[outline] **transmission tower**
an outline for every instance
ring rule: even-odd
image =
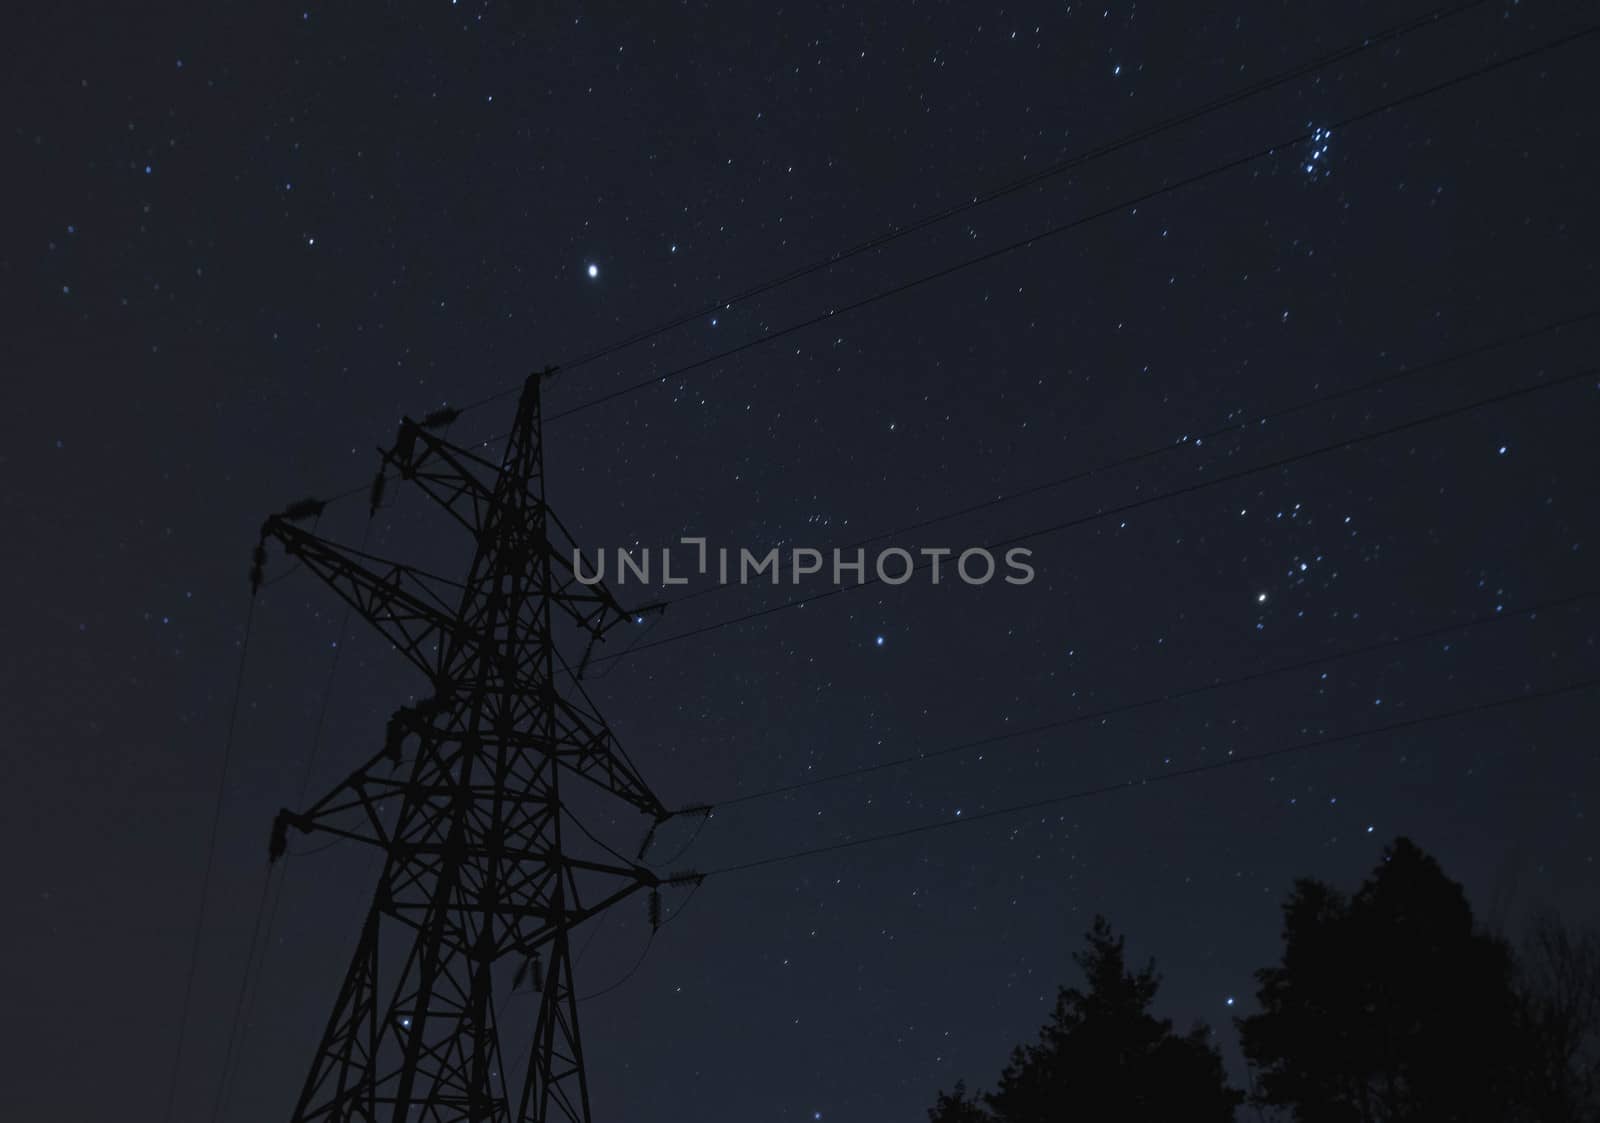
[[[660,923],[659,885],[696,880],[692,873],[663,878],[614,850],[581,821],[574,800],[642,813],[653,829],[670,815],[617,744],[580,685],[582,665],[609,630],[653,606],[625,612],[603,584],[577,581],[570,536],[544,501],[540,390],[549,369],[527,379],[506,450],[497,464],[436,434],[455,411],[404,420],[373,481],[372,508],[376,513],[389,475],[416,486],[470,534],[474,553],[461,583],[327,541],[297,524],[323,506],[308,499],[265,521],[251,579],[259,589],[269,541],[328,584],[426,677],[433,695],[392,715],[381,750],[309,809],[280,811],[272,829],[270,857],[284,854],[290,829],[358,840],[380,848],[384,865],[349,965],[294,1110],[293,1120],[590,1121],[590,1107],[574,986],[571,932],[586,920],[642,890],[649,894],[651,924]],[[518,989],[539,1010],[520,1088],[504,1077],[495,1001]],[[576,672],[557,650],[557,632],[585,646]]]

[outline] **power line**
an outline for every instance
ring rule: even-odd
[[[1276,469],[1310,457],[1355,446],[1489,407],[1526,397],[1594,376],[1600,370],[1600,366],[1590,366],[1556,378],[1503,392],[1483,399],[1437,412],[1345,441],[1323,446],[1307,453],[1287,456],[1245,472],[1234,474],[1233,478]],[[996,542],[993,547],[997,549],[1071,528],[1091,519],[1133,509],[1144,504],[1142,500],[1091,516],[1068,520]],[[1167,492],[1161,498],[1169,499],[1199,491],[1218,483],[1227,482],[1230,476],[1223,476]]]
[[[1215,439],[1289,417],[1308,409],[1334,402],[1516,344],[1599,318],[1599,309],[1548,323],[1516,334],[1381,375],[1366,381],[1279,409],[1184,438],[1182,442],[1171,442],[1007,494],[948,512],[852,543],[844,549],[860,547],[885,538],[908,533],[996,506],[1091,478],[1104,472],[1132,465],[1179,449],[1188,444]]]
[[[1590,367],[1547,381],[1500,393],[1474,402],[1425,415],[1387,428],[1278,458],[1266,463],[1151,495],[987,544],[989,550],[1004,548],[1103,519],[1294,464],[1332,452],[1341,451],[1419,427],[1551,389],[1594,375],[1600,367]],[[881,578],[872,576],[855,585],[838,586],[638,645],[631,652],[595,658],[592,663],[636,654],[858,590],[881,584]],[[907,574],[928,567],[922,564],[914,564]]]
[[[604,996],[618,989],[627,983],[637,972],[643,964],[654,942],[656,932],[654,928],[649,934],[637,960],[622,976],[612,983],[595,992],[580,997],[579,1002],[587,1002]]]
[[[689,892],[680,904],[662,922],[661,927],[665,927],[679,918],[695,898],[703,884],[703,878],[697,878],[692,884]]]
[[[1082,469],[854,541],[838,549],[850,550],[1030,497],[1213,440],[1278,421],[1304,411],[1420,375],[1595,320],[1600,317],[1600,308],[1561,318],[1410,366],[1404,366],[1355,384],[1192,435],[1179,442],[1164,442],[1131,454],[1106,460]],[[588,662],[591,677],[604,677],[620,660],[682,639],[742,623],[785,608],[803,605],[820,596],[802,599],[648,642],[646,638],[664,618],[664,614],[653,614],[649,625],[621,651],[593,656]],[[669,608],[737,587],[718,583],[669,600],[660,607]],[[449,585],[459,583],[428,573],[430,579]],[[869,586],[878,583],[875,578],[862,583]]]
[[[283,871],[278,880],[278,892],[267,901],[272,879],[270,866],[264,875],[261,896],[248,946],[240,988],[227,1038],[221,1075],[212,1112],[213,1123],[226,1111],[236,1043],[242,1057],[248,1032],[249,1021],[266,967],[271,937],[288,879],[290,854],[286,852]],[[304,805],[321,748],[335,681],[347,639],[352,610],[347,604],[342,615],[307,758],[302,774],[297,806]],[[369,518],[363,531],[359,549],[364,550],[370,537],[373,521]],[[259,942],[261,949],[259,962],[255,954]],[[252,985],[252,962],[257,962]]]
[[[221,816],[231,758],[254,614],[255,600],[253,595],[246,613],[232,700],[230,705],[207,846],[207,853],[181,1006],[179,1032],[169,1079],[163,1119],[170,1122],[174,1105],[195,980],[204,930],[204,923],[214,868]]]
[[[242,1048],[241,1024],[246,1017],[246,1011],[253,999],[250,986],[252,964],[255,960],[256,949],[261,940],[264,922],[269,932],[272,922],[267,911],[273,882],[271,866],[262,871],[261,893],[256,910],[239,989],[227,1036],[220,1076],[211,1114],[213,1123],[222,1116],[233,1070],[236,1043]],[[281,901],[283,884],[287,876],[287,865],[278,880],[279,892],[273,900],[272,914],[275,918],[276,902]],[[263,946],[261,963],[264,970],[266,950]],[[259,970],[255,977],[259,980]]]
[[[612,983],[595,992],[581,997],[580,1001],[585,1002],[602,997],[615,991],[630,981],[642,966],[650,951],[658,931],[679,917],[698,891],[703,881],[700,877],[693,882],[688,894],[680,905],[658,925],[653,927],[637,960],[622,976]]]
[[[712,877],[745,871],[981,821],[1041,809],[1212,772],[1379,735],[1388,734],[1433,723],[1517,705],[1552,699],[1600,686],[1600,676],[1557,687],[1482,702],[1434,714],[1408,719],[1336,736],[1319,738],[1260,752],[1159,773],[1151,773],[1124,782],[1093,787],[952,819],[925,823],[897,830],[737,863],[706,871],[702,877]]]
[[[1414,366],[1405,366],[1344,388],[1190,436],[1178,442],[1164,442],[1135,453],[1107,460],[1062,476],[1028,486],[854,541],[837,549],[849,551],[883,539],[899,536],[1095,477],[1101,474],[1193,446],[1285,418],[1300,412],[1428,372],[1599,318],[1600,309],[1545,323],[1540,326],[1433,359]],[[630,656],[665,614],[653,615],[650,626],[622,651],[591,658],[591,667],[614,662]],[[736,587],[718,583],[669,600],[661,607],[668,608]]]
[[[1177,442],[1165,442],[1131,454],[1107,460],[1056,478],[1031,485],[858,540],[838,549],[849,550],[1020,500],[1125,467],[1286,418],[1300,412],[1436,370],[1600,318],[1600,309],[1564,317],[1411,366],[1404,366],[1356,384],[1187,437]],[[619,661],[654,648],[749,621],[789,607],[797,607],[849,589],[878,584],[876,577],[855,586],[843,587],[647,642],[647,637],[665,615],[653,614],[650,624],[621,651],[594,656],[588,661],[592,677],[604,677]],[[661,608],[668,608],[736,587],[718,583],[666,601]],[[456,583],[431,573],[425,576],[447,585]],[[1387,435],[1381,431],[1359,439],[1363,440]],[[1229,476],[1209,481],[1218,484],[1238,476]],[[1129,508],[1121,508],[1094,516],[1108,516]],[[1141,502],[1155,502],[1167,496],[1156,496]],[[1315,456],[1327,449],[1318,449],[1304,455]]]
[[[909,220],[855,245],[820,258],[720,299],[558,364],[567,371],[608,356],[739,303],[744,302],[1035,185],[1212,114],[1413,33],[1481,7],[1487,0],[1468,0],[1464,3],[1440,6],[1424,14],[1315,57],[1185,111],[1168,116],[1128,133],[920,218]],[[501,400],[517,391],[513,386],[462,406],[461,413]]]
[[[1515,619],[1534,619],[1541,613],[1568,607],[1600,596],[1600,589],[1544,601],[1510,612],[1498,612],[1356,647],[1329,655],[1310,658],[1237,676],[1182,688],[1022,728],[1014,729],[922,752],[742,794],[710,804],[710,809],[722,809],[892,769],[934,760],[1132,712],[1294,672],[1335,663]]]
[[[1594,34],[1600,27],[1589,26],[1370,108],[1313,130],[1302,132],[1146,192],[1057,225],[1033,235],[984,252],[827,311],[659,375],[623,387],[546,417],[552,422],[632,394],[843,315],[915,289],[932,282],[1061,235],[1091,223],[1220,176],[1286,149],[1309,142],[1318,131],[1340,130],[1518,64]],[[505,433],[487,439],[485,444],[504,439]]]
[[[545,421],[556,421],[644,390],[810,328],[844,314],[851,313],[964,270],[1035,245],[1088,224],[1217,177],[1312,139],[1313,132],[1304,131],[1249,153],[1037,233],[898,284],[708,356],[548,415]],[[1317,130],[1343,129],[1557,49],[1593,34],[1599,27],[1589,26],[1501,59],[1477,67],[1437,83],[1343,118]],[[362,484],[331,495],[325,502],[332,503],[369,491],[369,484]],[[484,439],[479,445],[488,445],[504,439],[508,434],[502,433]]]

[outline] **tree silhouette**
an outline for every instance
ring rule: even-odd
[[[1298,881],[1284,909],[1283,963],[1258,972],[1261,1013],[1238,1021],[1244,1053],[1259,1071],[1257,1102],[1288,1108],[1301,1123],[1467,1123],[1513,1119],[1519,1086],[1531,1060],[1519,1019],[1509,949],[1477,929],[1461,886],[1447,879],[1436,862],[1403,837],[1386,849],[1383,860],[1354,896],[1348,899],[1316,880]]]
[[[964,1081],[958,1080],[952,1093],[939,1092],[935,1106],[928,1112],[931,1123],[989,1123],[991,1118],[977,1097],[969,1098]]]
[[[942,1094],[929,1114],[931,1123],[976,1123],[987,1118],[1003,1123],[1059,1123],[1063,1118],[1192,1121],[1196,1123],[1229,1123],[1244,1096],[1228,1086],[1220,1057],[1208,1040],[1208,1031],[1199,1025],[1187,1035],[1176,1035],[1169,1020],[1158,1019],[1149,1012],[1160,983],[1152,962],[1136,973],[1126,967],[1123,938],[1114,935],[1104,918],[1096,918],[1084,951],[1075,955],[1089,989],[1061,988],[1050,1020],[1041,1030],[1037,1044],[1016,1048],[994,1091],[982,1097],[987,1114],[958,1082],[954,1095]]]
[[[1600,1120],[1600,938],[1593,932],[1571,933],[1554,914],[1545,913],[1536,919],[1518,957],[1517,985],[1522,1005],[1521,1029],[1533,1054],[1523,1089],[1523,1109],[1516,1118],[1531,1123],[1595,1123]]]

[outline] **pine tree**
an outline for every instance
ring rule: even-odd
[[[1087,949],[1073,957],[1084,973],[1087,989],[1063,988],[1036,1044],[1016,1048],[994,1091],[982,1098],[997,1123],[1061,1123],[1062,1119],[1182,1121],[1196,1123],[1231,1123],[1242,1095],[1228,1086],[1219,1054],[1209,1043],[1207,1029],[1198,1026],[1186,1035],[1175,1034],[1171,1023],[1149,1012],[1161,983],[1152,963],[1134,973],[1127,968],[1123,937],[1115,936],[1106,920],[1097,917],[1087,937]],[[942,1095],[930,1115],[931,1123],[978,1123],[986,1117],[958,1083],[955,1096]]]
[[[1390,846],[1373,874],[1350,899],[1316,880],[1298,881],[1285,907],[1283,962],[1258,972],[1261,1013],[1238,1021],[1244,1052],[1259,1072],[1257,1102],[1289,1108],[1302,1123],[1475,1123],[1501,1123],[1510,1118],[1520,1074],[1529,1059],[1516,1029],[1518,1004],[1512,985],[1512,961],[1507,947],[1477,929],[1463,892],[1432,859],[1403,837]]]
[[[991,1118],[978,1097],[969,1097],[964,1081],[957,1080],[952,1093],[939,1092],[935,1106],[928,1111],[930,1123],[991,1123]]]

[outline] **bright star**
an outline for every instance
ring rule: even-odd
[[[594,264],[590,264],[587,268],[587,274],[592,279],[598,277],[599,271],[598,266]]]

